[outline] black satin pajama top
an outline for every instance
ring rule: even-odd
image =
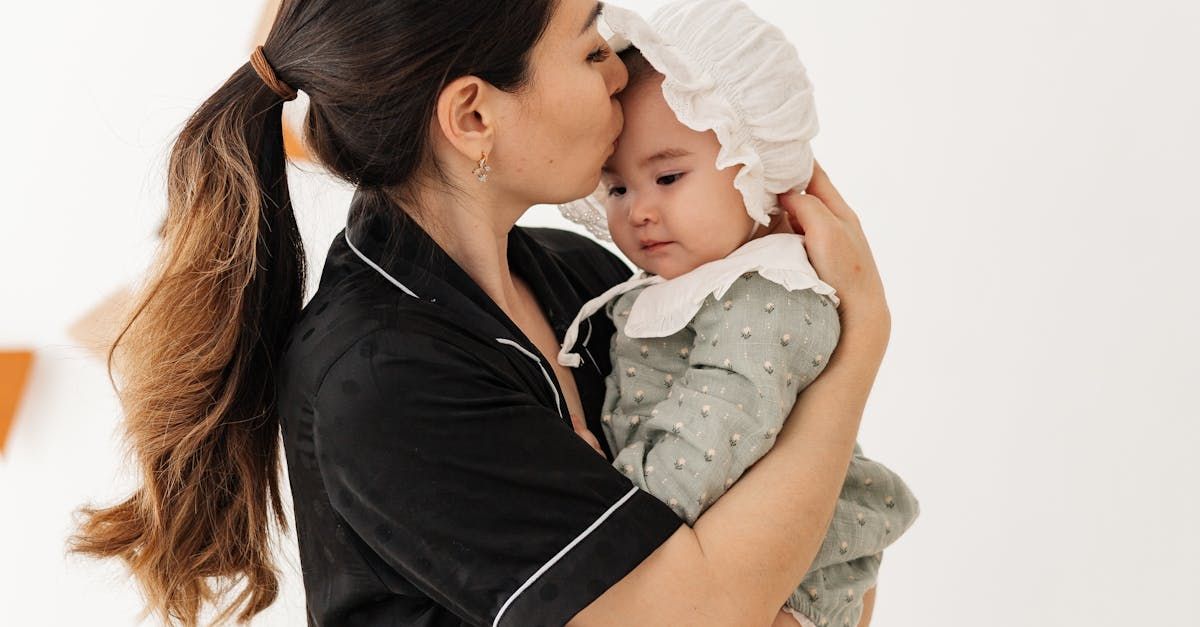
[[[573,432],[565,402],[549,360],[458,265],[394,205],[360,192],[354,196],[347,228],[332,243],[318,289],[291,334],[279,369],[279,409],[310,625],[485,626],[530,627],[562,625],[640,563],[684,523],[668,507],[614,470],[599,419],[613,325],[601,311],[581,328],[583,364],[572,372],[586,412],[586,424],[605,448],[606,460]],[[566,231],[516,227],[508,237],[509,269],[529,283],[560,341],[582,303],[631,275],[622,260],[591,240]]]

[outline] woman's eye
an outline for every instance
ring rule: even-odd
[[[657,179],[657,183],[661,185],[670,185],[679,180],[683,175],[683,173],[676,173],[662,176]]]
[[[611,197],[618,197],[624,195],[627,189],[623,186],[611,186],[608,191],[608,195]]]
[[[606,61],[611,54],[612,50],[607,44],[605,44],[588,55],[588,61],[594,63],[600,63]]]

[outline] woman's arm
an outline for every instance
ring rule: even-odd
[[[697,520],[694,528],[682,527],[638,567],[578,614],[570,625],[674,624],[769,625],[788,595],[803,578],[822,541],[847,470],[862,412],[885,346],[875,337],[844,324],[842,341],[824,373],[801,394],[774,447]]]
[[[862,413],[887,346],[891,323],[881,282],[860,223],[818,166],[807,196],[791,195],[781,197],[797,231],[806,234],[811,261],[822,277],[837,288],[841,301],[842,339],[823,373],[800,395],[774,447],[690,528],[682,526],[641,564],[575,616],[570,625],[679,624],[770,625],[795,585],[802,580],[826,533],[850,461]]]

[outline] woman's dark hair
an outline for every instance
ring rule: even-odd
[[[277,367],[283,347],[303,304],[305,279],[304,251],[288,192],[281,118],[284,101],[267,87],[247,61],[186,122],[170,152],[166,219],[160,250],[130,316],[108,353],[108,368],[125,412],[124,437],[140,471],[141,484],[127,499],[111,507],[81,507],[81,523],[68,548],[74,553],[123,559],[147,599],[146,610],[170,624],[196,625],[205,605],[220,609],[213,622],[247,621],[274,602],[279,578],[272,562],[271,531],[288,527],[280,492],[279,422],[276,399]],[[427,134],[440,92],[449,81],[471,74],[514,93],[528,84],[530,53],[549,23],[555,0],[284,0],[263,47],[278,79],[310,96],[303,132],[306,146],[329,171],[363,190],[385,193],[406,188],[423,175],[437,172]]]

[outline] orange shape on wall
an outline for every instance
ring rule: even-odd
[[[0,352],[0,454],[4,451],[8,434],[14,421],[20,398],[23,392],[34,354],[30,351]]]
[[[283,132],[284,138],[285,153],[289,159],[296,161],[311,161],[311,157],[302,141],[300,132],[285,124]]]
[[[129,287],[123,286],[109,295],[71,325],[67,333],[77,346],[84,348],[92,355],[107,365],[108,352],[123,327],[130,310],[134,303],[134,294]]]

